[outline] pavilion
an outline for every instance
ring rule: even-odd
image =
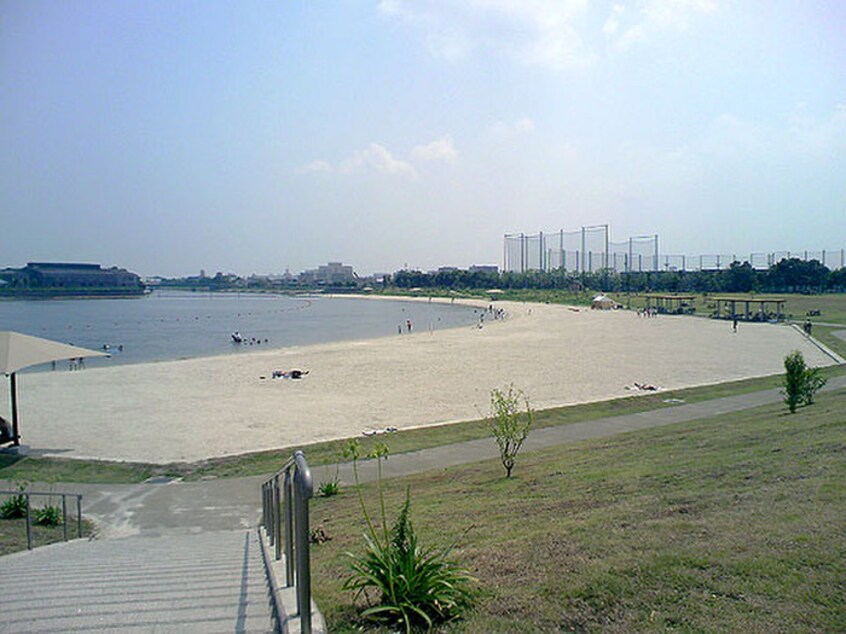
[[[782,298],[764,298],[716,297],[711,298],[716,302],[716,310],[713,317],[720,319],[740,319],[746,321],[769,321],[773,320],[780,321],[784,320],[784,305],[786,300]]]
[[[693,313],[695,309],[693,305],[696,297],[692,295],[652,294],[646,294],[646,306],[647,310],[655,309],[658,313],[665,314],[688,314]]]

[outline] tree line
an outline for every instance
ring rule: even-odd
[[[609,292],[675,292],[706,293],[763,292],[794,293],[846,292],[846,269],[831,270],[816,260],[805,261],[797,258],[784,259],[765,270],[754,269],[748,262],[733,262],[727,269],[710,271],[619,272],[606,269],[588,273],[580,273],[558,269],[550,271],[505,272],[448,270],[431,273],[409,270],[396,272],[390,281],[393,286],[404,289],[418,288],[475,289],[559,289],[572,290],[591,289]]]

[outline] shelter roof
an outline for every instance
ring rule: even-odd
[[[8,375],[27,367],[53,361],[85,357],[100,356],[110,356],[106,353],[61,343],[12,331],[1,331],[0,336],[0,372]]]

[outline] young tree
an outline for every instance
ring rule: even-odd
[[[498,445],[502,463],[506,470],[507,478],[511,477],[516,457],[529,433],[533,419],[533,412],[528,399],[523,392],[510,385],[502,389],[492,389],[491,394],[491,403],[489,421],[489,425]],[[520,411],[525,406],[525,412]]]
[[[793,351],[785,357],[784,363],[786,372],[783,381],[783,398],[791,413],[795,413],[797,406],[812,404],[817,391],[825,385],[826,379],[821,376],[819,368],[810,368],[806,365],[803,355],[798,351]]]

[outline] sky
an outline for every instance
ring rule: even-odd
[[[662,252],[686,255],[845,248],[846,244],[846,3],[839,0],[451,0],[228,1],[0,0],[0,266],[22,266],[28,261],[76,261],[121,266],[143,275],[237,274],[298,272],[332,260],[351,264],[359,274],[503,262],[503,234],[575,230],[584,225],[610,224],[612,241],[658,233]]]

